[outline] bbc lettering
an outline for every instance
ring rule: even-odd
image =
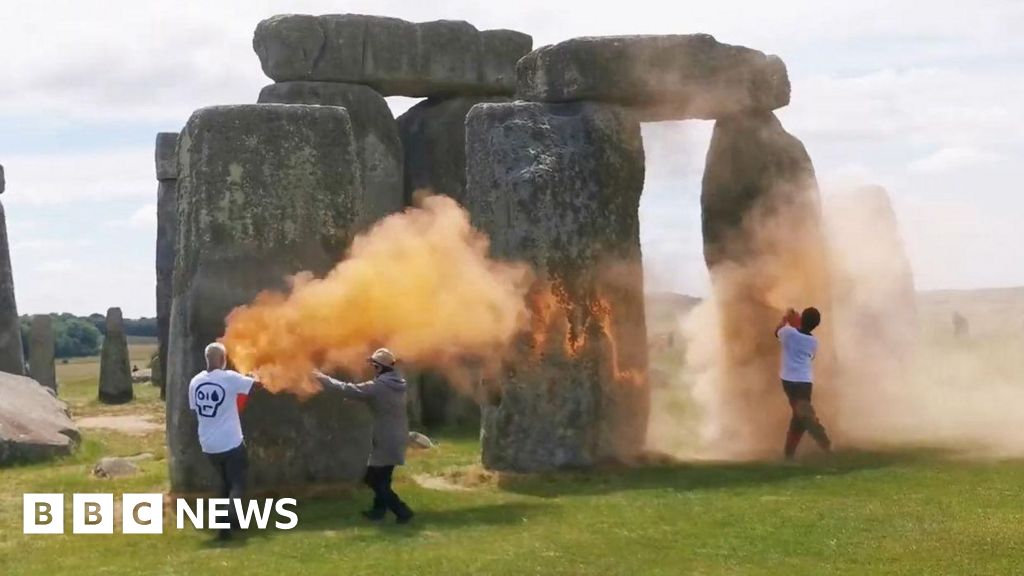
[[[289,530],[297,527],[298,517],[294,510],[297,501],[292,498],[256,500],[245,502],[224,498],[196,499],[194,506],[184,499],[177,499],[175,503],[175,527],[179,530],[184,529],[187,523],[198,529],[226,529],[230,527],[228,520],[232,506],[241,529],[266,529],[275,515],[273,526],[281,530]],[[115,517],[117,513],[113,494],[72,494],[71,521],[73,534],[113,534],[115,530]],[[123,494],[121,498],[120,529],[122,534],[162,534],[164,530],[163,494]],[[65,494],[23,494],[23,533],[28,534],[63,534],[65,530]]]

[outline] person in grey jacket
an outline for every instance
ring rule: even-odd
[[[367,402],[374,414],[372,447],[364,481],[374,492],[372,509],[362,512],[365,517],[374,521],[383,520],[388,510],[393,511],[399,524],[409,523],[414,513],[399,497],[391,487],[394,468],[405,463],[405,454],[408,441],[408,423],[406,407],[407,384],[395,368],[395,356],[388,350],[383,348],[374,352],[369,361],[375,372],[373,380],[358,384],[342,382],[319,372],[314,372],[314,377],[323,385],[340,391],[344,397]]]

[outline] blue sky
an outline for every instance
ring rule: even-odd
[[[707,32],[724,41],[778,54],[786,61],[793,84],[792,104],[778,113],[785,126],[808,146],[826,197],[860,184],[880,184],[890,190],[919,287],[926,289],[1024,285],[1024,269],[1016,253],[1024,243],[1023,165],[1017,161],[1024,149],[1024,3],[1004,0],[916,2],[895,0],[830,3],[806,0],[689,2],[635,0],[625,4],[575,0],[504,3],[383,1],[127,1],[123,2],[6,0],[0,30],[4,90],[0,92],[0,160],[7,172],[6,212],[19,311],[89,313],[120,305],[128,316],[152,315],[156,185],[152,160],[155,132],[179,130],[192,110],[205,105],[254,102],[266,79],[250,46],[256,22],[272,14],[353,12],[394,16],[412,20],[465,19],[481,28],[512,28],[532,34],[536,46],[584,35]],[[648,177],[640,214],[649,288],[704,294],[708,284],[701,257],[698,204],[700,177],[711,126],[708,122],[645,124]],[[391,99],[396,114],[412,104],[409,99]]]

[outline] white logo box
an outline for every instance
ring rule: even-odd
[[[121,495],[121,511],[118,515],[114,495],[102,493],[71,494],[71,525],[73,534],[113,534],[115,530],[115,516],[120,515],[120,531],[125,534],[162,534],[164,530],[164,495],[159,493],[126,493]],[[180,497],[175,504],[176,528],[180,530],[189,522],[193,528],[229,528],[227,521],[232,507],[242,528],[266,529],[274,517],[273,527],[282,530],[289,530],[297,527],[298,517],[294,509],[298,502],[292,498],[241,501],[224,498],[197,499],[194,507]],[[65,509],[66,495],[58,493],[28,493],[23,495],[23,534],[65,534]]]
[[[72,534],[114,534],[116,508],[113,494],[95,493],[71,494]],[[25,493],[23,497],[23,534],[63,534],[65,530],[65,495],[58,493]],[[163,494],[126,493],[121,496],[121,532],[125,534],[163,534]]]

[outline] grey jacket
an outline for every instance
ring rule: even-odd
[[[397,371],[389,371],[376,376],[373,380],[358,384],[343,382],[330,378],[329,384],[340,391],[346,398],[361,400],[368,403],[374,415],[373,434],[373,443],[368,465],[373,466],[389,466],[404,465],[408,439],[408,422],[406,406],[407,384]]]

